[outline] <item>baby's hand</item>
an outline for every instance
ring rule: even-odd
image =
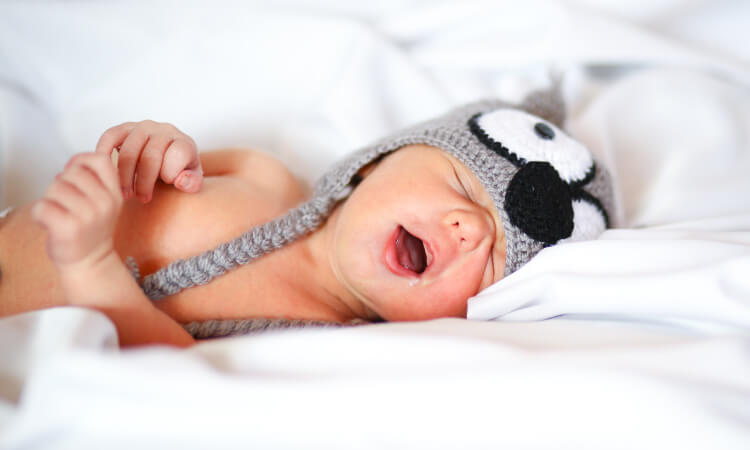
[[[60,269],[77,266],[81,263],[96,263],[114,252],[113,241],[113,234],[123,201],[116,170],[109,157],[103,154],[85,153],[73,156],[64,169],[46,191],[45,196],[32,207],[32,219],[47,230],[47,251],[50,258]]]
[[[202,187],[203,174],[197,148],[193,140],[170,124],[147,120],[140,122],[129,122],[110,128],[103,133],[96,147],[96,153],[111,155],[113,150],[118,149],[118,168],[120,184],[125,200],[134,194],[144,203],[151,200],[155,183],[159,179],[185,192],[198,192]]]

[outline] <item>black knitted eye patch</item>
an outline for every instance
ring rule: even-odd
[[[504,207],[512,224],[534,239],[547,244],[552,244],[571,235],[574,227],[574,218],[571,193],[567,184],[561,180],[556,170],[548,162],[532,161],[523,165],[513,177],[507,187]]]

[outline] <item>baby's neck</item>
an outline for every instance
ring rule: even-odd
[[[331,314],[339,317],[337,321],[345,322],[354,319],[362,319],[370,321],[376,321],[380,320],[379,316],[367,306],[365,301],[356,297],[339,278],[335,272],[330,261],[331,251],[333,247],[333,230],[335,226],[338,211],[336,209],[325,223],[320,228],[301,240],[294,248],[294,257],[299,266],[289,266],[286,275],[291,283],[302,289],[324,308],[329,310]]]

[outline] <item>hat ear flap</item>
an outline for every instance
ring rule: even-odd
[[[547,89],[533,91],[527,94],[521,103],[518,107],[526,112],[544,119],[552,123],[562,130],[566,117],[566,109],[561,90],[561,84],[558,79],[557,81],[553,81],[553,85]]]

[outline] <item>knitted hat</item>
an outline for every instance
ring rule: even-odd
[[[493,200],[503,226],[507,243],[505,276],[513,273],[545,247],[561,242],[596,238],[608,225],[613,203],[613,192],[610,176],[585,147],[560,130],[564,117],[564,109],[557,90],[531,93],[519,106],[499,101],[482,101],[461,107],[436,118],[402,130],[350,155],[327,172],[315,186],[313,198],[274,221],[255,227],[232,241],[187,260],[179,260],[145,278],[141,286],[151,299],[158,299],[197,284],[204,284],[214,277],[291,242],[320,227],[338,203],[349,195],[356,184],[358,171],[379,157],[411,144],[424,144],[438,148],[456,157],[474,173]]]

